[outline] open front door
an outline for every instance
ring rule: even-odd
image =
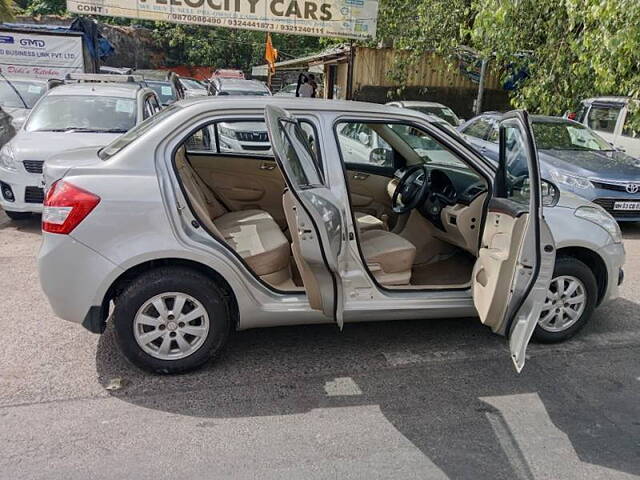
[[[343,303],[341,279],[339,272],[340,255],[343,250],[344,235],[343,220],[339,203],[329,188],[325,186],[322,174],[319,169],[315,154],[307,136],[295,118],[281,108],[269,105],[264,109],[269,136],[278,165],[285,178],[288,187],[283,196],[283,204],[292,239],[292,251],[301,275],[311,308],[322,311],[325,315],[335,320],[341,329],[343,324]]]
[[[505,115],[500,123],[500,147],[499,166],[493,194],[489,204],[477,262],[474,267],[472,282],[474,303],[482,322],[491,327],[493,331],[508,337],[512,359],[518,372],[522,371],[525,361],[526,348],[537,324],[553,272],[555,259],[555,245],[550,231],[543,216],[539,168],[536,148],[527,113],[523,111],[514,111]]]

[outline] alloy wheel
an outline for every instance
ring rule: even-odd
[[[163,360],[176,360],[184,358],[196,352],[205,341],[209,332],[210,324],[208,313],[202,304],[192,296],[178,292],[167,292],[153,297],[144,303],[138,311],[134,319],[133,329],[136,342],[145,352],[154,357]]]
[[[546,299],[544,303],[538,323],[541,328],[549,332],[561,332],[571,327],[579,320],[585,309],[587,304],[587,296],[586,289],[582,281],[575,276],[564,275],[553,278],[550,284]]]

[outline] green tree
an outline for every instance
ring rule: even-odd
[[[12,20],[14,17],[14,2],[11,0],[0,0],[0,21],[4,21],[3,22]]]
[[[398,64],[391,76],[406,78],[413,59],[423,52],[430,50],[452,58],[459,46],[467,46],[475,49],[492,60],[494,68],[510,66],[514,69],[525,68],[528,74],[511,98],[514,106],[527,108],[541,113],[557,114],[574,107],[580,99],[595,95],[627,95],[640,99],[640,3],[636,0],[381,0],[378,32],[382,39],[392,39],[394,46],[410,53],[406,65]],[[504,68],[505,77],[512,70]]]
[[[66,13],[66,0],[29,0],[24,11],[29,15],[46,15],[55,14],[60,15]]]

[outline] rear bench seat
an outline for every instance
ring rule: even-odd
[[[207,185],[201,180],[187,160],[184,145],[175,154],[176,167],[197,217],[218,239],[225,242],[237,252],[260,278],[273,285],[279,284],[290,278],[290,247],[287,239],[277,224],[267,212],[260,210],[245,210],[229,212],[217,200]]]

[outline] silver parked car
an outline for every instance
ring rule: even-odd
[[[388,102],[387,105],[416,110],[428,115],[434,115],[445,121],[455,128],[464,122],[447,106],[437,102],[417,101],[406,101],[398,101]]]
[[[175,103],[103,148],[78,149],[48,160],[45,172],[48,191],[43,214],[43,241],[38,260],[41,285],[57,315],[101,334],[111,311],[120,348],[131,362],[147,370],[166,373],[187,371],[201,365],[219,352],[233,329],[334,322],[341,328],[347,322],[475,316],[495,333],[506,337],[517,371],[524,367],[526,347],[532,335],[543,342],[566,339],[582,327],[597,305],[617,295],[625,254],[616,222],[599,207],[540,180],[535,146],[526,112],[513,112],[500,119],[504,148],[499,169],[476,152],[453,129],[418,112],[366,103],[277,98],[190,99]],[[246,121],[266,122],[274,156],[222,152],[215,139],[219,125]],[[391,153],[372,150],[372,162],[346,163],[339,135],[345,124],[365,124],[384,139]],[[208,149],[191,150],[204,131],[215,133]],[[54,164],[78,162],[61,177]]]

